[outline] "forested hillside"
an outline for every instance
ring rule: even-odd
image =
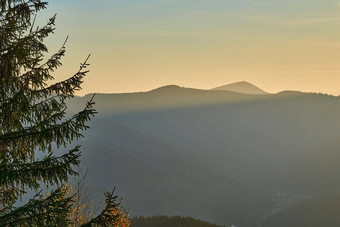
[[[139,217],[133,218],[130,227],[221,227],[221,226],[202,221],[192,218],[188,217],[176,216],[159,216],[145,217],[141,216]]]

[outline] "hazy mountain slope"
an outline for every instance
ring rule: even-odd
[[[263,223],[263,227],[302,227],[318,227],[323,226],[332,227],[336,227],[340,226],[340,218],[339,214],[340,204],[340,196],[338,195],[336,196],[330,196],[310,199],[299,203],[289,208],[275,214],[274,214]]]
[[[248,185],[233,179],[222,173],[215,172],[195,161],[191,157],[196,156],[195,151],[185,149],[161,138],[115,123],[98,119],[91,122],[92,129],[86,136],[86,140],[81,141],[83,153],[82,165],[88,167],[88,181],[92,192],[99,192],[104,190],[110,190],[113,186],[117,186],[117,193],[124,198],[126,204],[132,215],[176,214],[199,217],[204,220],[214,220],[223,224],[228,220],[237,223],[247,221],[238,211],[242,210],[246,213],[255,208],[251,204],[255,205],[253,193]]]
[[[340,184],[339,174],[340,148],[340,137],[339,137],[331,141],[328,141],[324,144],[322,144],[311,149],[295,154],[292,160],[289,164],[289,169],[294,170],[294,175],[289,177],[286,181],[295,182],[300,182],[304,180],[306,187],[300,189],[299,194],[309,194],[313,191],[318,190],[322,194],[335,194],[339,192]]]
[[[240,81],[242,82],[238,82],[214,88],[211,90],[220,90],[236,92],[240,93],[249,94],[257,94],[255,95],[264,94],[268,94],[268,93],[252,84],[249,83],[244,81]]]
[[[202,221],[188,217],[176,216],[153,216],[151,217],[141,217],[133,218],[132,220],[131,227],[185,227],[222,227],[217,225]]]
[[[225,91],[206,91],[169,86],[144,93],[103,95],[97,95],[95,99],[99,114],[95,120],[91,122],[92,128],[86,135],[83,148],[83,164],[89,168],[89,182],[93,189],[100,190],[108,189],[114,185],[118,186],[118,193],[122,195],[134,215],[175,214],[190,216],[221,224],[237,224],[241,226],[253,226],[263,217],[290,204],[294,204],[304,198],[318,195],[340,189],[339,178],[335,176],[340,167],[331,164],[334,174],[329,176],[326,181],[312,175],[321,177],[327,175],[309,161],[304,164],[304,160],[321,160],[312,156],[314,148],[315,157],[329,153],[331,149],[324,146],[340,137],[340,98],[318,94],[308,94],[297,92],[284,92],[274,95],[248,95]],[[71,107],[79,109],[81,105],[89,96],[73,100]]]

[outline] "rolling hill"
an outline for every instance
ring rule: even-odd
[[[265,227],[284,227],[288,226],[293,227],[316,227],[323,226],[332,227],[336,227],[340,226],[340,218],[339,214],[340,204],[340,196],[337,195],[323,197],[310,199],[306,200],[284,210],[274,214],[265,221],[262,226]]]
[[[244,94],[228,91],[203,90],[184,88],[176,86],[167,86],[147,92],[124,94],[99,94],[95,97],[96,107],[99,113],[90,123],[91,129],[84,134],[85,138],[79,142],[82,146],[82,166],[88,169],[88,183],[90,190],[95,194],[117,187],[117,193],[123,197],[125,206],[129,209],[132,215],[176,215],[189,216],[221,225],[256,226],[266,217],[306,199],[330,194],[340,189],[340,178],[336,176],[340,169],[336,162],[340,154],[337,144],[340,133],[340,98],[321,94],[294,92],[282,92],[277,94],[257,95]],[[79,110],[90,96],[76,98],[69,103],[70,111]],[[328,166],[328,160],[334,160]]]

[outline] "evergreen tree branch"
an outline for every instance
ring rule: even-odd
[[[109,192],[105,193],[106,198],[105,201],[106,202],[106,206],[100,214],[91,220],[87,223],[82,225],[81,227],[90,227],[94,225],[94,224],[105,227],[108,226],[112,226],[115,222],[117,218],[117,216],[116,212],[120,203],[116,203],[118,196],[114,196],[115,187],[111,193]]]
[[[4,165],[0,165],[0,186],[3,187],[15,186],[15,184],[18,188],[20,184],[22,190],[27,187],[31,189],[38,189],[41,181],[52,185],[61,183],[63,181],[67,181],[69,175],[73,175],[77,174],[72,167],[78,165],[80,161],[79,158],[80,158],[79,147],[81,146],[77,146],[67,153],[59,157],[52,156],[51,154],[41,160],[30,163],[23,163],[20,161],[15,161],[11,163]]]
[[[45,198],[39,195],[32,199],[25,205],[16,209],[12,210],[8,212],[7,210],[4,212],[0,210],[0,226],[67,226],[68,222],[66,218],[69,211],[72,205],[73,197],[65,197],[66,188],[58,188]]]
[[[56,94],[67,94],[73,97],[75,91],[79,90],[81,89],[80,85],[83,83],[83,79],[89,71],[90,70],[85,70],[89,65],[87,62],[91,55],[88,55],[84,62],[80,64],[80,68],[76,74],[75,74],[71,77],[65,80],[51,85],[42,89],[34,91],[33,92],[43,93],[47,95]]]
[[[85,109],[74,115],[69,119],[61,123],[57,124],[38,125],[30,127],[20,131],[10,132],[0,135],[0,140],[3,144],[12,148],[28,147],[32,147],[32,144],[35,144],[40,150],[44,150],[49,147],[47,145],[55,142],[58,148],[62,145],[66,146],[65,145],[75,139],[78,139],[83,136],[80,132],[88,129],[89,128],[85,123],[93,116],[97,113],[93,108],[94,103],[92,98],[86,105]],[[20,150],[15,151],[20,153]]]

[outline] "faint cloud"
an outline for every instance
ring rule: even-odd
[[[338,2],[337,1],[336,6],[340,8],[340,2]]]

